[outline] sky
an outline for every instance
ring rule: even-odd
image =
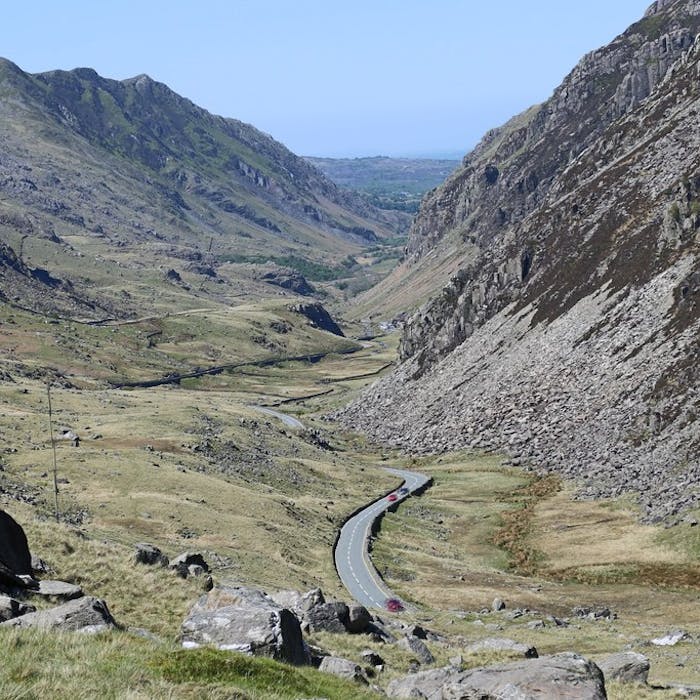
[[[29,73],[88,66],[107,78],[122,79],[145,73],[213,113],[245,121],[268,133],[299,155],[336,157],[389,156],[461,156],[476,144],[482,135],[528,107],[545,100],[584,54],[605,44],[640,18],[652,0],[528,0],[139,0],[61,0],[5,3],[0,24],[0,54]]]

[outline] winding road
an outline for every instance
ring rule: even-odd
[[[396,490],[397,500],[391,501],[385,496],[373,502],[348,520],[341,529],[334,553],[337,572],[343,584],[354,599],[366,607],[386,609],[386,599],[396,597],[382,580],[371,561],[368,552],[368,542],[373,522],[385,511],[406,498],[412,493],[426,485],[431,480],[427,476],[406,470],[387,468],[387,471],[403,479],[407,492],[403,494]]]
[[[297,419],[292,416],[267,407],[259,406],[250,406],[250,408],[269,416],[279,419],[287,427],[298,430],[304,430],[304,425]]]
[[[403,484],[392,493],[397,497],[390,501],[388,496],[384,496],[374,501],[351,517],[341,528],[334,552],[336,569],[342,582],[354,600],[368,608],[378,608],[386,610],[387,599],[396,597],[383,581],[370,559],[368,549],[369,539],[373,522],[389,508],[396,505],[430,482],[430,477],[419,473],[393,468],[384,469],[403,480]],[[280,420],[288,427],[303,430],[304,426],[299,420],[287,414],[262,406],[249,406],[253,409]]]

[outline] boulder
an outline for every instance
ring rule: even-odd
[[[303,619],[306,624],[310,632],[319,632],[346,633],[349,613],[348,606],[341,602],[328,602],[313,607],[305,613]]]
[[[646,684],[650,667],[649,659],[644,655],[634,652],[629,651],[615,654],[608,656],[596,663],[603,673],[606,681],[615,681],[625,683],[635,683]]]
[[[595,663],[573,653],[563,653],[557,655],[493,666],[461,672],[446,682],[442,689],[442,700],[460,700],[466,697],[505,697],[526,700],[533,698],[557,698],[561,700],[606,700],[606,694],[603,674]]]
[[[22,527],[6,512],[0,509],[0,562],[12,573],[17,576],[25,575],[32,576],[31,557],[26,536]]]
[[[491,607],[492,611],[497,612],[505,609],[506,608],[506,604],[505,603],[502,599],[497,597],[493,600],[492,605]]]
[[[377,653],[370,649],[366,649],[361,652],[361,656],[363,660],[370,665],[374,667],[383,666],[385,663],[384,659]]]
[[[690,638],[689,634],[683,630],[676,630],[678,631],[671,632],[663,636],[651,640],[651,644],[658,646],[674,646],[680,642]]]
[[[176,573],[183,578],[187,578],[190,574],[190,566],[201,566],[205,572],[209,572],[209,566],[202,555],[197,552],[185,552],[170,560],[170,568],[175,570]]]
[[[209,572],[209,567],[202,554],[200,553],[186,552],[171,560],[169,566],[174,569],[179,569],[183,567],[187,571],[191,565],[199,565],[205,572]]]
[[[6,596],[0,596],[0,623],[20,616],[35,611],[34,607],[25,604],[13,598]]]
[[[366,631],[369,635],[371,640],[380,643],[393,643],[398,640],[379,619],[375,618],[368,626]]]
[[[157,547],[148,543],[137,543],[135,547],[134,559],[135,563],[154,566],[166,567],[170,564],[168,557]]]
[[[603,674],[594,663],[572,653],[558,655],[463,671],[448,667],[416,673],[393,681],[387,686],[387,696],[397,698],[426,698],[430,700],[452,700],[479,699],[537,700],[547,698],[556,698],[560,700],[606,700]]]
[[[432,654],[424,642],[416,636],[406,636],[399,640],[399,646],[413,653],[421,664],[426,665],[432,664],[435,660]]]
[[[265,656],[298,665],[310,663],[310,654],[303,641],[299,621],[292,611],[277,604],[272,598],[262,591],[242,587],[223,586],[214,588],[197,601],[182,624],[182,644],[188,648],[211,644],[223,649],[234,650],[254,655]]]
[[[371,615],[367,609],[363,606],[358,604],[351,604],[348,608],[348,617],[346,625],[347,631],[353,634],[357,634],[365,632],[372,619]]]
[[[303,296],[309,296],[315,293],[315,289],[298,271],[288,268],[275,267],[271,270],[266,272],[262,275],[262,280],[269,284],[281,287]]]
[[[37,589],[32,591],[33,596],[34,594],[55,602],[64,602],[82,597],[84,595],[81,587],[77,585],[61,581],[53,580],[41,580]]]
[[[271,594],[271,598],[282,607],[287,608],[295,612],[298,616],[302,616],[309,610],[316,606],[326,602],[322,592],[320,588],[314,588],[303,594],[297,591],[291,590],[284,590]]]
[[[442,689],[448,681],[455,677],[459,673],[455,668],[447,667],[412,674],[392,681],[387,686],[386,693],[388,697],[397,698],[428,698],[432,700],[443,700]]]
[[[81,597],[54,608],[28,613],[2,623],[0,625],[6,627],[10,626],[24,628],[33,627],[44,630],[55,629],[62,631],[78,631],[86,633],[93,633],[115,628],[116,624],[104,601],[94,597]]]
[[[487,638],[471,644],[464,650],[470,653],[480,653],[486,651],[506,652],[526,658],[538,658],[538,652],[534,646],[523,644],[507,638]]]
[[[344,658],[331,656],[325,656],[320,663],[319,670],[348,680],[358,681],[363,683],[367,683],[366,677],[361,667],[354,662]]]

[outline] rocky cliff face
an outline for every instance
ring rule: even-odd
[[[585,493],[599,496],[639,490],[649,518],[666,517],[697,501],[700,478],[697,380],[698,290],[700,241],[700,130],[696,113],[700,91],[700,1],[655,2],[644,17],[608,46],[586,56],[547,102],[488,134],[455,175],[425,203],[406,249],[416,266],[457,237],[463,241],[464,265],[444,289],[406,324],[400,350],[403,366],[345,413],[347,423],[407,448],[430,451],[469,446],[508,450],[517,461],[560,471],[580,479]]]

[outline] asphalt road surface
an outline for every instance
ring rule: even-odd
[[[391,473],[403,479],[409,493],[400,495],[398,487],[394,492],[398,498],[392,502],[385,496],[371,503],[364,509],[348,520],[341,530],[335,552],[335,563],[340,578],[354,600],[369,608],[380,608],[386,610],[386,599],[396,597],[381,579],[370,559],[368,551],[368,541],[373,521],[385,510],[406,498],[429,481],[429,477],[418,473],[397,469],[386,469]]]
[[[299,420],[287,414],[282,413],[266,407],[258,406],[251,406],[257,411],[278,419],[284,423],[284,425],[292,429],[303,430],[304,426]]]

